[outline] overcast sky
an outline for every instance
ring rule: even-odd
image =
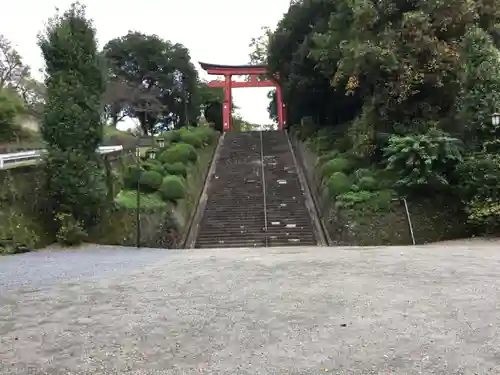
[[[142,0],[138,1],[124,0],[83,0],[79,2],[87,5],[88,16],[94,20],[100,47],[112,38],[124,35],[130,30],[138,31],[148,34],[156,34],[165,39],[184,44],[190,51],[194,61],[225,64],[243,64],[248,62],[249,44],[251,38],[260,35],[261,26],[269,26],[273,28],[288,8],[289,0]],[[46,20],[54,14],[56,6],[62,10],[67,9],[73,0],[13,0],[4,2],[0,14],[0,33],[11,40],[22,56],[25,62],[35,70],[42,68],[44,63],[36,43],[36,35],[43,27]],[[244,88],[233,90],[233,97],[243,117],[250,122],[259,123],[270,123],[266,108],[268,103],[266,96],[267,88]]]

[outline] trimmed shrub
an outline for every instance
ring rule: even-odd
[[[163,134],[162,134],[164,138],[166,143],[176,143],[181,141],[181,135],[179,131],[180,130],[171,130],[167,132]]]
[[[124,186],[129,189],[135,189],[137,186],[137,184],[141,175],[143,171],[143,169],[134,165],[130,166],[128,166],[124,173],[123,179],[124,183]]]
[[[323,180],[327,179],[335,173],[338,172],[347,173],[351,169],[352,165],[348,159],[339,157],[331,160],[327,162],[322,166],[320,170],[320,174]]]
[[[327,186],[328,192],[331,197],[335,197],[339,195],[347,192],[351,190],[352,183],[347,175],[341,172],[334,172],[329,178],[327,182]]]
[[[187,166],[180,162],[177,162],[172,164],[168,164],[168,163],[164,165],[165,172],[171,175],[178,175],[184,177],[188,176],[187,175]]]
[[[196,150],[193,146],[186,143],[177,143],[170,147],[160,155],[160,161],[165,164],[173,164],[179,162],[184,164],[193,163],[197,161],[198,156]]]
[[[358,186],[361,190],[372,191],[376,190],[378,187],[377,181],[373,177],[369,176],[363,176],[365,177],[361,177],[357,183]]]
[[[160,195],[164,201],[169,201],[174,202],[185,197],[186,193],[186,188],[183,182],[179,176],[169,175],[164,178],[159,191]]]
[[[204,144],[203,143],[203,138],[199,135],[194,132],[190,131],[184,131],[180,133],[180,135],[181,141],[194,147],[198,149],[203,148]]]
[[[153,171],[158,173],[163,176],[164,174],[165,176],[165,170],[161,163],[156,161],[151,160],[143,164],[143,166],[144,170],[149,171]]]
[[[160,187],[162,183],[162,176],[160,173],[153,171],[144,171],[140,176],[139,183],[141,191],[146,192],[157,192]]]

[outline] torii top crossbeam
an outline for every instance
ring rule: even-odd
[[[200,66],[209,74],[218,75],[224,75],[228,74],[233,75],[250,75],[254,74],[259,75],[268,74],[268,69],[267,65],[221,65],[199,62]]]
[[[225,81],[212,81],[208,83],[208,87],[223,87],[225,99],[223,106],[223,123],[224,131],[230,131],[232,123],[231,118],[232,97],[231,92],[232,88],[255,87],[276,87],[277,103],[278,130],[284,129],[286,123],[285,116],[285,105],[283,104],[282,91],[275,75],[272,79],[262,80],[258,80],[257,76],[268,75],[268,69],[267,65],[221,65],[199,62],[200,66],[210,75],[224,75]],[[246,75],[250,76],[250,80],[245,82],[232,81],[232,75]]]

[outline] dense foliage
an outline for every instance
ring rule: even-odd
[[[48,151],[45,164],[47,179],[47,189],[52,210],[58,220],[60,233],[65,232],[68,225],[77,228],[81,227],[85,228],[94,223],[99,217],[99,210],[104,207],[105,191],[105,182],[101,160],[96,150],[102,140],[101,107],[101,97],[105,88],[100,62],[96,47],[95,32],[91,24],[86,17],[84,8],[74,3],[68,11],[51,19],[45,33],[40,36],[39,42],[46,64],[46,75],[47,101],[43,112],[42,132]]]
[[[106,59],[108,70],[108,78],[110,82],[106,99],[108,112],[115,123],[122,113],[137,119],[145,133],[151,133],[158,127],[167,127],[171,125],[180,123],[184,125],[196,122],[199,116],[200,108],[198,89],[198,74],[192,62],[188,49],[182,45],[161,39],[155,35],[147,35],[137,32],[130,32],[126,35],[109,41],[104,48],[103,53]]]
[[[0,90],[0,141],[7,141],[11,140],[14,135],[16,131],[16,116],[23,111],[24,106],[22,102],[18,96],[10,89],[5,88]]]
[[[288,111],[288,119],[295,133],[321,155],[322,173],[329,177],[336,173],[336,177],[326,184],[337,194],[349,184],[339,173],[345,172],[336,167],[339,154],[359,168],[367,168],[385,173],[376,172],[376,179],[386,178],[384,185],[397,189],[399,194],[446,194],[457,202],[461,200],[470,220],[485,229],[498,221],[498,184],[491,183],[499,176],[498,151],[500,127],[492,125],[491,115],[500,109],[500,87],[499,42],[500,0],[385,0],[381,1],[319,0],[304,0],[292,3],[270,37],[266,59],[272,74],[279,74]],[[369,197],[365,189],[360,190],[358,178],[358,182],[353,185],[351,195]],[[478,166],[487,170],[488,188],[482,185],[484,181]],[[255,42],[255,52],[252,57],[263,55],[261,45]]]

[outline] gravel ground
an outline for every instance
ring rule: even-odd
[[[500,277],[500,242],[451,243],[416,247],[195,250],[174,251],[91,248],[70,252],[45,252],[0,258],[0,374],[151,374],[398,374],[500,374]]]

